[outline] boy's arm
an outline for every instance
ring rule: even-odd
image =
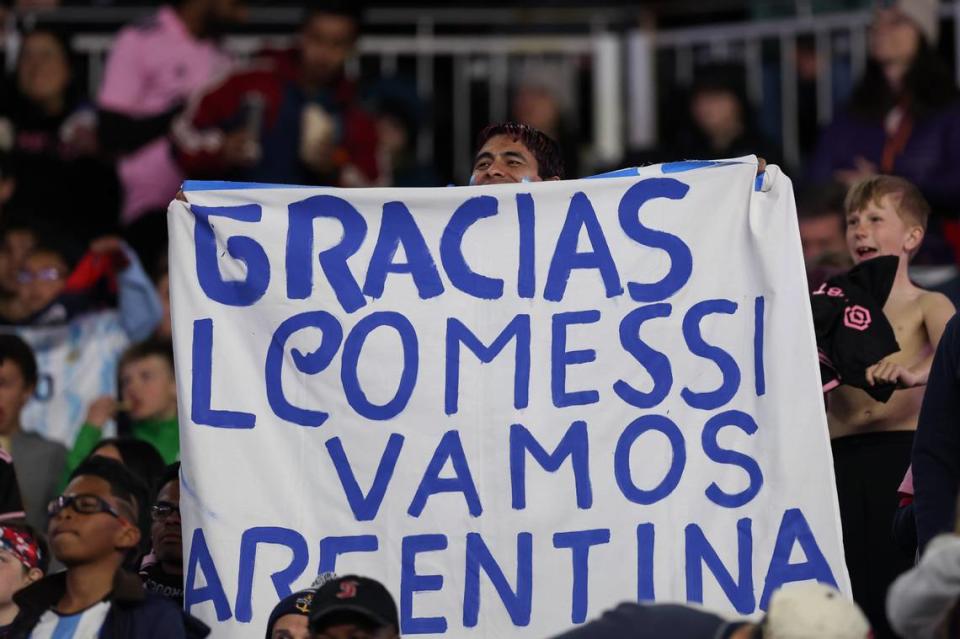
[[[896,383],[899,388],[909,388],[926,385],[928,380],[933,358],[947,323],[956,311],[951,301],[941,293],[927,292],[920,299],[920,306],[923,316],[923,322],[931,347],[929,354],[916,364],[909,367],[887,361],[882,361],[867,369],[866,376],[869,383],[891,382]]]
[[[923,311],[924,322],[932,347],[932,351],[935,352],[945,329],[947,323],[956,312],[953,303],[945,295],[935,292],[928,292],[921,300],[921,307]],[[929,361],[932,362],[932,354]]]
[[[77,435],[72,449],[67,453],[65,465],[60,483],[60,491],[66,486],[72,473],[90,454],[101,440],[102,436],[102,430],[107,421],[112,418],[116,411],[117,404],[116,400],[109,396],[102,396],[93,402],[88,409],[86,418]]]

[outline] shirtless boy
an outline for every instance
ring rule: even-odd
[[[897,489],[910,462],[913,436],[933,355],[948,320],[954,313],[953,305],[945,296],[916,287],[908,277],[908,263],[922,244],[930,208],[916,187],[902,178],[883,175],[866,179],[850,188],[845,205],[847,219],[846,240],[855,264],[882,255],[898,255],[899,266],[884,312],[894,330],[900,350],[866,370],[869,383],[894,382],[898,388],[885,404],[873,400],[865,391],[842,385],[830,394],[827,415],[832,442],[846,558],[855,598],[867,614],[878,639],[892,635],[884,613],[884,595],[893,578],[913,565],[913,557],[898,549],[891,537],[892,520],[897,506]]]

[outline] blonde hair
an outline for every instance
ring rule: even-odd
[[[898,196],[894,206],[897,215],[906,222],[917,224],[926,232],[930,211],[930,206],[917,187],[909,181],[901,177],[886,175],[877,175],[865,179],[853,185],[848,192],[844,204],[846,214],[862,210],[872,203],[879,203],[881,199],[888,195]]]

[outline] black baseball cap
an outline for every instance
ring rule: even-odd
[[[310,631],[318,631],[325,620],[338,613],[355,613],[372,621],[381,626],[391,626],[399,628],[397,607],[393,598],[387,589],[379,582],[370,578],[354,575],[346,575],[327,582],[316,592],[310,609],[309,620]]]

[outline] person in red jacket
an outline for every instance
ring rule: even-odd
[[[262,55],[248,67],[229,76],[194,102],[174,124],[175,153],[186,174],[193,179],[226,179],[267,183],[294,183],[312,185],[363,186],[371,184],[377,177],[375,120],[360,106],[355,84],[344,76],[344,65],[354,50],[360,27],[358,9],[346,3],[327,2],[308,9],[299,36],[299,44],[296,50]]]

